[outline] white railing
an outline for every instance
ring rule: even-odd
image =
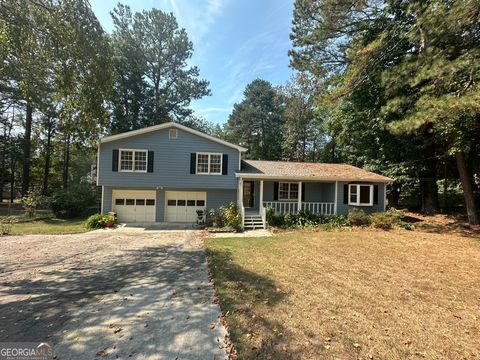
[[[302,202],[302,210],[306,212],[314,213],[315,214],[334,215],[335,213],[335,203],[331,203],[311,202]]]
[[[261,217],[262,219],[263,227],[266,228],[266,208],[262,206],[260,210]]]
[[[335,213],[335,203],[309,202],[301,202],[300,209],[306,212],[315,213],[315,214],[334,215]],[[275,214],[294,214],[298,213],[298,202],[278,201],[268,201],[263,203],[263,208],[272,208]]]
[[[271,201],[267,202],[264,202],[264,207],[266,208],[270,208],[274,209],[274,213],[277,214],[288,214],[286,213],[296,214],[298,211],[298,203],[297,201],[293,202],[287,201],[276,201],[272,202]]]

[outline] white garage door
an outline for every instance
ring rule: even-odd
[[[156,191],[132,190],[113,190],[113,211],[117,212],[118,222],[155,222],[156,195]]]
[[[168,191],[166,193],[166,222],[195,222],[197,218],[197,210],[206,210],[206,192],[169,191]]]

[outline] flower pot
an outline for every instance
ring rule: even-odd
[[[113,227],[114,223],[114,221],[112,220],[108,221],[106,221],[105,224],[106,227],[109,228]]]

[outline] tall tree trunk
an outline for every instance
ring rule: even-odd
[[[63,171],[62,178],[63,176],[63,188],[66,189],[68,188],[68,180],[69,170],[70,150],[70,144],[71,136],[72,135],[68,134],[65,140],[64,158]]]
[[[16,163],[13,152],[12,154],[11,152],[10,171],[10,203],[12,203],[14,202],[15,194],[15,163]]]
[[[433,130],[433,125],[429,124],[424,132],[424,143],[425,169],[422,173],[420,179],[420,187],[422,195],[421,198],[422,202],[421,211],[427,214],[435,214],[438,210],[438,197],[437,174],[437,160],[435,150],[435,144]]]
[[[465,201],[469,223],[472,225],[479,225],[479,217],[477,211],[472,186],[471,177],[467,168],[464,154],[461,150],[455,154],[456,158],[457,166],[464,194]]]
[[[51,138],[53,133],[52,128],[52,123],[51,119],[48,119],[47,132],[47,140],[45,152],[44,176],[43,181],[43,185],[42,192],[44,195],[48,195],[49,177],[50,162],[51,156]]]
[[[31,147],[31,137],[32,121],[33,109],[31,103],[27,103],[26,108],[25,129],[23,147],[23,161],[22,184],[22,196],[27,196],[30,184],[30,169]]]

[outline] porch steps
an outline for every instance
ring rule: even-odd
[[[264,227],[261,215],[252,215],[246,214],[244,218],[244,229],[247,230],[264,229]]]

